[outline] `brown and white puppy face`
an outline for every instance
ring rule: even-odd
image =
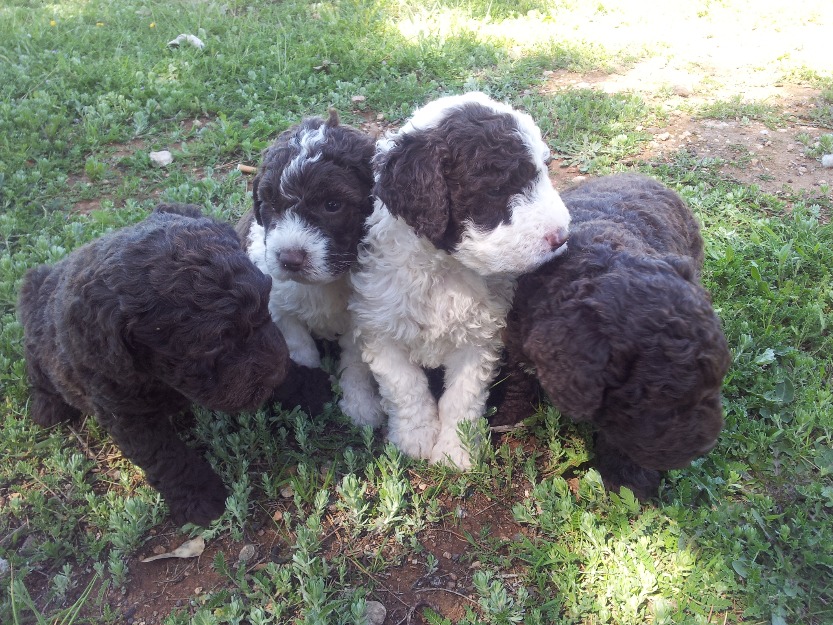
[[[481,92],[437,99],[418,111],[397,134],[379,142],[374,163],[376,170],[375,193],[392,214],[404,219],[415,231],[480,275],[503,274],[517,275],[530,271],[563,251],[570,219],[568,211],[550,182],[546,165],[550,154],[538,128],[529,116],[490,99]]]
[[[375,143],[370,137],[352,128],[340,125],[336,114],[332,111],[329,119],[309,118],[282,134],[266,154],[260,171],[254,182],[254,218],[263,231],[262,240],[252,235],[247,243],[250,255],[259,253],[262,244],[266,268],[276,280],[292,280],[303,283],[327,283],[337,278],[350,268],[356,259],[358,243],[364,232],[364,221],[373,208],[370,196],[372,183],[371,160]],[[252,225],[252,234],[259,234],[256,226]]]

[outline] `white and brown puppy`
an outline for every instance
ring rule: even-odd
[[[365,232],[365,222],[373,207],[371,192],[373,181],[371,165],[375,144],[372,138],[356,129],[340,124],[337,114],[331,110],[329,118],[311,117],[282,133],[266,153],[253,186],[253,209],[240,220],[238,231],[253,262],[273,280],[269,309],[272,317],[285,337],[293,362],[316,370],[322,364],[315,339],[338,340],[341,350],[339,373],[343,397],[338,405],[357,424],[379,425],[383,416],[375,382],[367,366],[361,359],[347,309],[348,298],[351,290],[350,271],[356,261],[358,244]]]
[[[563,251],[569,224],[569,213],[549,181],[546,163],[550,153],[531,117],[478,93],[440,98],[419,109],[400,131],[378,143],[374,161],[376,206],[368,222],[369,229],[360,250],[351,304],[364,356],[378,382],[388,420],[388,438],[408,455],[438,461],[449,460],[460,468],[471,467],[471,459],[456,433],[459,422],[477,420],[484,412],[488,387],[495,374],[502,347],[500,335],[518,278]],[[438,402],[434,399],[422,367],[445,369],[444,390]]]

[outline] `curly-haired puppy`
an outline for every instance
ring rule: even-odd
[[[338,340],[340,348],[339,379],[343,395],[338,405],[357,424],[378,425],[383,417],[375,382],[356,345],[347,303],[351,290],[350,271],[356,260],[359,242],[365,231],[365,222],[372,210],[371,188],[373,181],[371,162],[375,145],[372,138],[353,128],[340,124],[337,114],[331,109],[329,118],[311,117],[282,133],[266,153],[253,187],[253,209],[238,223],[238,231],[250,257],[258,267],[273,278],[270,311],[287,342],[292,360],[307,369],[307,375],[319,379],[320,386],[329,388],[329,378],[319,369],[321,362],[315,339]]]
[[[233,227],[201,216],[197,207],[189,205],[161,205],[141,223],[112,232],[80,248],[55,265],[33,268],[25,277],[19,300],[19,313],[24,327],[26,364],[31,390],[30,416],[44,427],[92,413],[127,457],[145,471],[148,482],[160,491],[176,521],[206,525],[224,512],[227,492],[220,478],[200,455],[185,445],[176,434],[168,418],[193,403],[224,413],[256,409],[283,380],[289,361],[286,344],[267,312],[271,280],[256,268],[242,250]]]
[[[546,162],[549,152],[533,119],[478,92],[438,99],[417,111],[400,131],[379,143],[374,163],[376,204],[360,254],[351,303],[366,360],[378,381],[388,419],[388,438],[407,454],[436,462],[448,459],[460,468],[468,468],[472,461],[457,433],[458,423],[478,419],[484,412],[488,386],[493,379],[502,348],[500,332],[505,323],[517,277],[562,252],[570,217],[548,177]],[[445,369],[444,390],[438,401],[434,399],[422,367]]]
[[[530,415],[536,387],[525,371],[531,367],[552,403],[567,417],[594,425],[596,463],[609,489],[627,486],[643,499],[657,494],[661,470],[682,468],[712,448],[722,427],[721,385],[731,359],[718,317],[698,279],[703,263],[703,241],[695,217],[677,194],[655,181],[635,174],[597,178],[561,193],[573,219],[568,252],[520,279],[505,335],[511,373],[499,391],[506,394],[492,423],[512,423]]]

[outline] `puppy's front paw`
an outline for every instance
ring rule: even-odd
[[[384,420],[384,413],[378,396],[371,394],[364,394],[360,395],[356,394],[346,395],[337,403],[342,412],[349,417],[353,424],[360,426],[368,425],[374,428],[381,426]]]
[[[448,430],[441,432],[436,443],[431,452],[429,459],[431,463],[448,463],[463,471],[471,469],[472,465],[471,455],[463,446],[456,431]]]
[[[174,522],[178,524],[190,523],[204,527],[208,526],[225,512],[228,491],[219,476],[213,473],[199,483],[185,483],[178,485],[172,494],[162,493],[168,505]]]
[[[398,447],[402,452],[411,457],[416,458],[428,459],[435,445],[440,425],[429,422],[411,428],[403,427],[391,427],[388,434],[388,440]]]

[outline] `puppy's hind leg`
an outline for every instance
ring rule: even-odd
[[[168,418],[156,415],[102,416],[102,411],[97,411],[98,419],[111,435],[125,456],[145,471],[147,481],[158,490],[168,505],[173,519],[178,525],[188,522],[205,527],[223,514],[228,491],[220,478],[205,459],[179,439]]]
[[[31,385],[29,413],[34,422],[44,427],[49,427],[59,423],[77,420],[81,415],[81,411],[66,403],[62,396],[55,390],[52,384],[40,368],[34,356],[27,354],[27,373]]]

